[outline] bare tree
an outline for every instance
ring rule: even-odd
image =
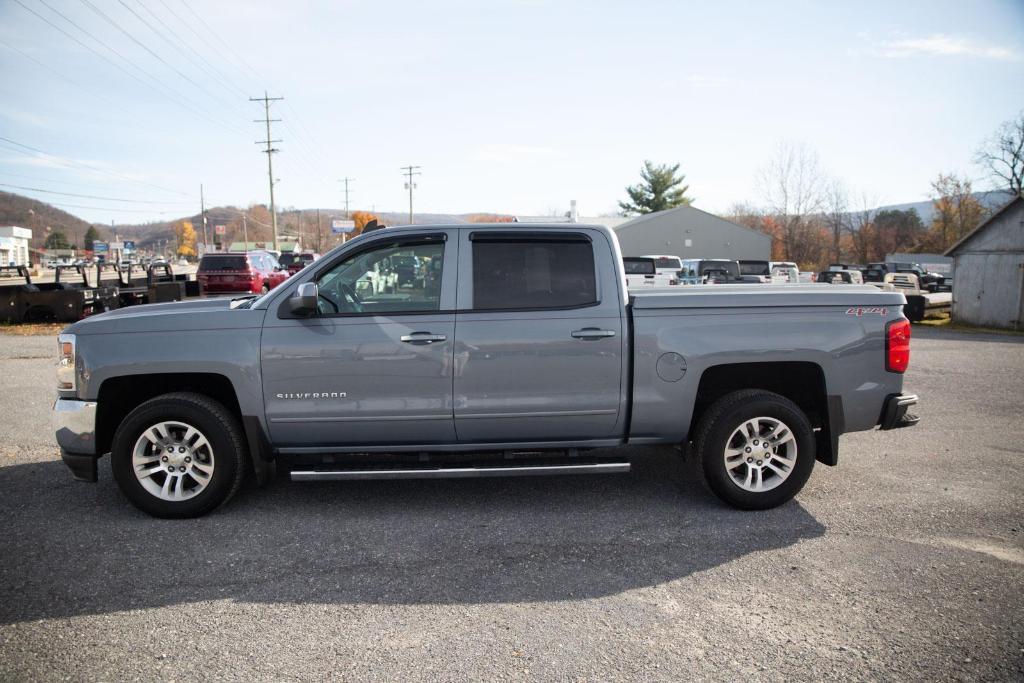
[[[1003,123],[997,132],[986,141],[976,154],[976,163],[985,167],[989,172],[991,178],[999,187],[1019,196],[1024,196],[1024,110],[1014,119]]]
[[[779,225],[785,258],[800,263],[810,263],[816,260],[816,253],[820,251],[816,233],[819,227],[811,218],[820,213],[824,204],[823,175],[816,152],[802,144],[783,143],[779,145],[774,156],[760,174],[761,188],[768,208]]]
[[[839,179],[831,179],[825,188],[823,219],[832,237],[831,254],[833,262],[841,262],[841,241],[843,233],[848,231],[847,227],[849,223],[849,208],[848,193],[844,184]]]
[[[865,264],[872,261],[871,249],[873,241],[873,220],[875,212],[874,208],[879,204],[878,199],[865,192],[857,196],[856,209],[850,212],[846,228],[850,234],[855,256],[857,262]]]

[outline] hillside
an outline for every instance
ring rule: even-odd
[[[71,243],[82,244],[85,232],[91,224],[73,215],[46,203],[17,194],[0,191],[0,225],[15,225],[31,229],[33,233],[33,247],[39,247],[46,238],[48,226],[52,231],[63,231]],[[102,226],[98,226],[102,235],[107,235]]]

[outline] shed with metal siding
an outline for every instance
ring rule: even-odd
[[[640,216],[614,227],[624,256],[640,256],[650,254],[670,254],[685,258],[711,258],[763,260],[771,260],[771,238],[767,235],[690,206],[683,206]]]
[[[1014,329],[1024,329],[1024,198],[1017,197],[1002,207],[987,220],[951,247],[945,254],[954,258],[954,273],[952,315],[953,321],[980,326]]]

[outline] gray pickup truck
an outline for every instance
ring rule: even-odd
[[[389,227],[351,239],[264,296],[136,306],[91,317],[67,327],[60,336],[54,427],[63,458],[78,480],[97,481],[97,458],[109,453],[114,478],[131,503],[158,517],[203,515],[230,498],[251,469],[260,484],[279,472],[300,480],[496,476],[628,471],[630,462],[611,448],[628,444],[674,444],[696,453],[710,489],[727,503],[746,509],[767,509],[789,500],[805,485],[816,461],[836,466],[840,433],[911,426],[918,420],[907,411],[918,399],[901,391],[909,358],[910,326],[902,313],[904,295],[867,286],[775,285],[698,286],[629,293],[617,240],[609,229],[578,225]],[[393,264],[414,257],[419,276],[389,289],[373,282]]]

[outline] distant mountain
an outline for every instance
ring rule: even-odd
[[[917,211],[923,223],[927,226],[931,224],[934,214],[934,205],[931,200],[882,206],[873,209],[874,213],[885,210],[898,210],[905,211],[912,208]],[[991,211],[998,208],[1010,200],[1013,195],[1005,191],[985,191],[973,193],[979,202]]]
[[[91,224],[73,215],[46,203],[17,194],[0,191],[0,225],[14,225],[31,229],[33,233],[32,247],[37,247],[41,245],[50,231],[62,231],[71,243],[82,245],[85,232]],[[101,235],[105,234],[102,228],[98,225]]]

